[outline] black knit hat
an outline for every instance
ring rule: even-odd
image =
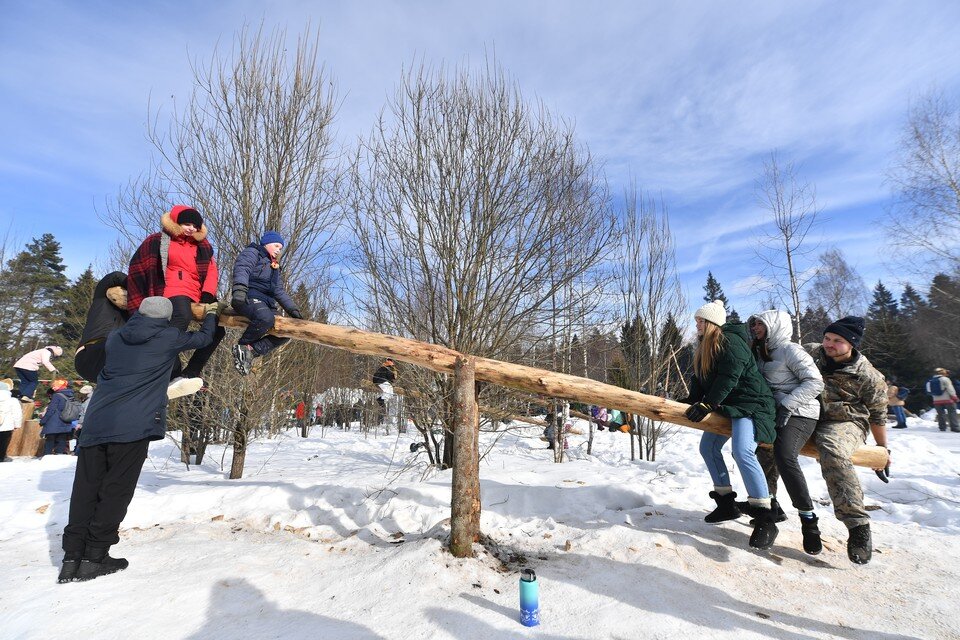
[[[198,211],[192,208],[183,208],[176,215],[175,220],[179,225],[192,224],[199,230],[203,225],[203,221],[202,217]]]
[[[858,348],[862,339],[865,328],[865,323],[863,317],[851,316],[846,316],[829,325],[825,328],[823,334],[832,333],[840,336],[849,342],[853,347]]]

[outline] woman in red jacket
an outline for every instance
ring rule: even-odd
[[[162,232],[149,235],[140,246],[131,261],[127,281],[127,307],[132,314],[145,297],[162,296],[171,300],[173,307],[171,325],[185,332],[192,318],[191,304],[217,302],[218,273],[211,244],[207,239],[208,231],[198,210],[185,205],[177,205],[161,217]],[[168,396],[172,398],[199,390],[202,385],[202,369],[224,336],[225,330],[218,326],[213,341],[209,346],[196,350],[184,368],[178,358],[175,364]]]

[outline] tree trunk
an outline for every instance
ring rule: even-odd
[[[731,437],[730,420],[714,412],[698,424],[690,421],[683,415],[689,405],[645,394],[584,378],[476,356],[476,379],[548,397],[567,399],[636,413],[656,421],[663,421]],[[444,347],[403,338],[344,327],[282,317],[277,317],[273,334],[347,350],[355,353],[392,358],[446,374],[453,374],[459,353]],[[883,447],[861,446],[851,458],[853,464],[871,468],[884,468],[888,452]],[[247,325],[246,319],[225,312],[220,318],[220,325],[241,328]],[[813,458],[818,455],[812,443],[808,442],[800,452]],[[202,306],[194,305],[195,316],[202,315]]]
[[[478,415],[476,400],[475,365],[473,357],[457,358],[455,369],[455,428],[451,509],[451,532],[450,551],[456,557],[473,557],[472,544],[479,539],[480,499],[479,468]]]

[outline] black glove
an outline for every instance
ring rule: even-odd
[[[218,302],[217,296],[208,292],[202,292],[200,298],[200,304],[207,304],[211,303]]]
[[[235,310],[240,311],[241,307],[246,305],[248,289],[246,285],[235,284],[232,291],[231,305]]]
[[[685,417],[693,422],[700,422],[708,415],[715,410],[712,406],[703,402],[699,402],[692,405],[685,411]]]
[[[299,309],[294,308],[294,309],[287,310],[287,314],[291,317],[297,319],[303,319],[303,315],[301,313]]]
[[[888,447],[888,461],[884,469],[880,470],[874,470],[879,479],[885,483],[889,483],[890,473],[890,462],[889,453],[890,451]]]
[[[778,406],[776,413],[775,427],[778,432],[785,427],[791,416],[790,411],[782,406]]]

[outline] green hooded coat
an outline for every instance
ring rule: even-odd
[[[721,347],[712,369],[702,381],[696,374],[692,378],[688,400],[691,404],[700,402],[719,407],[718,412],[732,419],[744,417],[753,419],[756,442],[773,443],[776,435],[775,424],[776,406],[773,394],[758,368],[749,346],[748,332],[745,323],[726,323],[721,328],[722,334]]]

